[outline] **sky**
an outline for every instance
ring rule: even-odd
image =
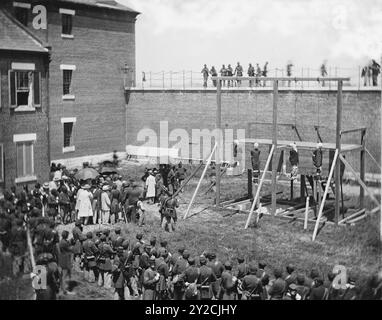
[[[328,65],[339,66],[346,68],[357,68],[372,58],[380,61],[382,53],[382,1],[378,0],[206,0],[116,0],[142,13],[137,17],[136,28],[136,50],[137,74],[143,71],[160,71],[201,70],[204,64],[220,67],[222,63],[235,65],[239,60],[245,68],[249,63],[262,65],[268,60],[270,69],[277,67],[283,68],[290,60],[296,69],[309,67],[317,70],[323,61],[327,61]]]

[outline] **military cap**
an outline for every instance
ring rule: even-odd
[[[95,245],[99,246],[97,245],[101,244],[101,240],[100,239],[96,239],[95,241]]]
[[[194,265],[195,263],[195,258],[191,257],[188,258],[188,262],[190,265]]]
[[[258,266],[260,269],[264,269],[267,265],[264,261],[260,261],[258,264]]]
[[[104,235],[109,235],[110,233],[110,229],[105,229],[103,232]]]
[[[216,258],[216,254],[214,253],[209,253],[208,256],[210,259],[215,259]]]
[[[227,269],[231,269],[232,267],[232,263],[231,265],[230,261],[226,261],[224,265],[225,268]]]
[[[168,243],[166,240],[162,240],[160,243],[160,244],[162,247],[166,247]]]
[[[295,268],[292,264],[288,264],[286,267],[286,269],[288,273],[292,273],[295,269]]]
[[[156,258],[153,256],[152,255],[149,259],[150,264],[156,263],[155,262]]]
[[[319,271],[317,269],[313,268],[311,271],[310,275],[313,280],[318,277],[319,277]]]
[[[143,238],[143,234],[139,232],[139,233],[136,234],[136,238],[139,240],[141,240]]]
[[[239,263],[243,263],[245,261],[244,257],[240,255],[240,256],[237,257],[237,259]]]
[[[88,231],[90,232],[87,232],[86,237],[89,239],[91,239],[93,236],[92,232]]]
[[[150,239],[150,243],[155,243],[157,240],[156,236],[152,236]]]
[[[187,260],[190,256],[190,253],[186,250],[184,250],[183,255],[182,253],[183,258]]]
[[[252,263],[249,264],[249,272],[252,274],[256,274],[258,270],[256,264],[252,262]]]
[[[185,252],[185,247],[183,246],[181,246],[178,250],[179,253],[182,254],[183,254],[184,250]]]
[[[302,285],[305,283],[305,275],[301,274],[298,274],[296,280],[297,280],[297,284]]]
[[[276,268],[273,273],[275,274],[273,275],[277,278],[283,277],[282,276],[282,270],[278,268]]]
[[[129,240],[127,239],[123,241],[122,245],[123,249],[128,249],[129,245]]]
[[[151,250],[152,248],[149,244],[145,244],[144,247],[145,250]]]
[[[121,231],[121,227],[117,226],[114,231],[116,232],[114,233],[120,233]]]
[[[207,264],[206,263],[207,261],[205,256],[201,255],[203,256],[200,256],[199,261],[201,265]]]
[[[81,226],[82,224],[81,220],[76,220],[75,222],[75,226]]]
[[[105,242],[107,238],[105,234],[103,234],[102,236],[101,234],[100,241]]]

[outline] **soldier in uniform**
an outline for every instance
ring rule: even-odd
[[[117,226],[114,230],[114,236],[111,237],[111,242],[113,249],[114,250],[116,251],[118,247],[122,246],[124,239],[121,235],[121,228]]]
[[[168,253],[166,249],[165,250],[159,251],[158,250],[158,255],[160,251],[160,257],[157,259],[156,264],[157,268],[156,268],[160,276],[157,286],[157,296],[158,300],[169,300],[169,293],[168,282],[170,274],[169,267],[167,261],[168,257]]]
[[[256,275],[258,271],[258,270],[254,262],[252,262],[249,266],[249,270],[248,274],[244,277],[241,285],[241,289],[243,290],[242,300],[265,300],[266,296],[266,294],[261,282],[261,281]]]
[[[269,290],[270,300],[282,300],[287,288],[287,285],[285,281],[282,277],[282,271],[279,269],[275,269],[274,272],[275,279],[272,285]]]
[[[149,264],[148,268],[144,271],[143,276],[143,295],[142,299],[145,300],[156,300],[156,287],[160,277],[159,273],[155,271],[155,259],[156,258],[152,257],[148,260]]]
[[[99,253],[99,249],[96,246],[93,240],[93,236],[92,232],[88,232],[86,235],[86,239],[83,243],[84,258],[85,268],[85,272],[84,276],[86,281],[93,282],[93,279],[91,279],[90,272],[92,271],[94,275],[94,279],[97,280],[99,276],[99,271],[97,267],[96,257],[97,257]]]
[[[209,254],[208,254],[207,258],[209,261],[207,265],[207,266],[211,268],[216,278],[216,281],[212,282],[211,284],[213,296],[218,299],[218,295],[221,282],[221,276],[224,270],[224,266],[223,265],[220,261],[216,259],[216,255],[215,253],[211,253]]]
[[[86,237],[83,233],[82,231],[83,229],[81,220],[76,220],[75,225],[75,226],[72,231],[72,235],[74,243],[73,249],[74,267],[75,271],[79,272],[80,270],[81,257],[83,253],[82,244],[86,239]]]
[[[180,187],[182,186],[182,182],[185,180],[186,176],[187,169],[183,166],[182,162],[179,162],[178,167],[176,169],[176,178],[178,182],[178,186]],[[183,192],[183,191],[184,190],[180,191]]]
[[[255,68],[251,65],[253,64],[249,63],[249,67],[248,68],[247,73],[249,77],[254,77],[255,75]],[[250,80],[249,83],[250,87],[254,86],[253,85],[253,80]]]
[[[238,263],[236,276],[238,280],[238,299],[241,300],[242,293],[241,290],[241,284],[244,278],[248,273],[248,266],[245,262],[245,261],[244,257],[240,256],[237,259]]]
[[[218,76],[218,74],[214,66],[212,66],[210,72],[211,76],[214,77]],[[217,85],[217,81],[215,80],[213,80],[213,84],[215,88]]]
[[[287,77],[289,77],[289,79],[292,75],[292,70],[293,64],[290,62],[289,61],[286,67],[286,69]],[[291,80],[288,80],[288,87],[292,86],[291,85]]]
[[[189,266],[187,268],[184,272],[184,280],[186,288],[185,291],[185,299],[188,300],[197,300],[198,298],[197,282],[200,274],[200,270],[196,267],[195,263],[195,259],[191,256],[188,260],[188,262]]]
[[[199,260],[200,266],[200,271],[197,283],[198,287],[198,300],[211,300],[213,296],[211,285],[213,283],[217,280],[215,275],[210,267],[206,265],[207,263],[207,259],[203,256],[201,256]]]
[[[183,275],[185,271],[188,267],[189,266],[188,261],[188,259],[190,255],[188,251],[184,250],[182,256],[179,256],[176,261],[172,272],[173,277],[174,295],[174,300],[184,300],[184,275]]]
[[[203,87],[207,88],[205,87],[207,87],[207,83],[209,74],[209,71],[206,64],[204,64],[204,67],[201,72],[203,76]]]
[[[297,277],[295,272],[295,268],[292,264],[288,264],[286,267],[286,272],[287,274],[285,278],[284,279],[286,283],[287,287],[289,287],[292,283],[296,284],[296,281]]]
[[[223,77],[227,76],[227,70],[224,64],[223,63],[221,70],[220,68],[220,73],[221,77]],[[224,79],[221,83],[222,86],[225,86],[225,81]]]
[[[226,76],[231,77],[233,76],[233,70],[230,64],[228,64],[226,71]],[[227,82],[228,86],[229,87],[233,86],[233,82],[232,80],[228,80]]]
[[[100,238],[101,244],[99,245],[98,268],[100,276],[100,281],[98,281],[98,285],[100,286],[104,286],[106,288],[110,288],[112,267],[111,259],[115,253],[107,241],[107,236],[103,234]],[[98,280],[98,276],[96,279]]]
[[[167,227],[169,232],[172,232],[174,228],[177,221],[177,213],[176,208],[179,207],[179,203],[177,199],[172,197],[169,194],[168,196],[164,198],[161,204],[159,211],[161,215],[161,225],[164,231]]]
[[[226,261],[224,265],[224,270],[221,276],[221,281],[220,292],[218,295],[221,300],[237,300],[237,283],[238,285],[237,278],[233,275],[232,270],[232,265],[230,261]]]
[[[238,77],[242,77],[243,75],[243,67],[239,64],[241,63],[237,62],[237,65],[235,69],[235,75]],[[237,86],[240,86],[241,84],[241,80],[237,80]]]
[[[291,143],[290,146],[291,147],[289,159],[290,163],[292,167],[291,173],[290,175],[290,179],[294,181],[295,180],[297,179],[298,171],[299,160],[299,156],[296,143]]]

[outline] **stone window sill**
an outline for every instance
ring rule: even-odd
[[[63,95],[62,98],[64,100],[75,100],[75,95]]]
[[[15,183],[22,183],[34,181],[37,181],[37,177],[34,175],[30,176],[20,177],[15,179]]]
[[[36,111],[36,108],[32,106],[22,105],[24,106],[19,106],[14,109],[15,112],[31,112]]]
[[[66,34],[61,34],[61,37],[64,39],[74,39],[74,35]]]
[[[75,146],[71,146],[69,147],[63,147],[63,153],[75,152]]]

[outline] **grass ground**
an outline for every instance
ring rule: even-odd
[[[326,225],[319,234],[315,242],[310,241],[314,225],[309,225],[308,230],[304,231],[302,223],[283,220],[269,216],[264,216],[257,227],[244,229],[247,214],[234,214],[230,211],[224,210],[217,210],[212,207],[214,194],[210,192],[204,196],[198,196],[188,218],[183,221],[183,217],[198,180],[193,178],[180,197],[180,206],[178,212],[179,219],[175,232],[171,233],[165,232],[159,227],[160,219],[157,205],[147,205],[146,225],[141,228],[134,225],[122,225],[124,235],[133,241],[138,230],[144,233],[144,238],[148,241],[153,234],[159,239],[168,239],[170,251],[174,251],[181,246],[185,246],[192,255],[199,255],[204,251],[214,251],[221,260],[231,259],[235,265],[235,258],[240,254],[246,256],[247,260],[265,261],[271,269],[278,267],[284,268],[289,263],[293,263],[299,272],[308,273],[313,267],[319,269],[323,274],[327,274],[337,264],[343,265],[353,273],[363,276],[371,273],[382,267],[382,248],[378,239],[379,218],[376,216],[365,219],[355,226],[341,227]],[[62,298],[69,299],[112,299],[112,292],[82,281],[81,275],[77,274],[73,278],[80,283],[75,289],[76,295]],[[222,200],[240,196],[246,191],[246,177],[224,177],[222,183]],[[139,179],[145,167],[125,164],[122,169],[122,175]],[[353,187],[345,187],[346,195],[352,203],[356,204],[357,200],[356,193]],[[202,183],[201,194],[209,186],[206,180]],[[98,226],[86,226],[85,231],[98,228]],[[263,193],[269,193],[270,186],[266,184]],[[368,198],[366,198],[367,206],[371,206]],[[73,227],[67,226],[69,230]]]

